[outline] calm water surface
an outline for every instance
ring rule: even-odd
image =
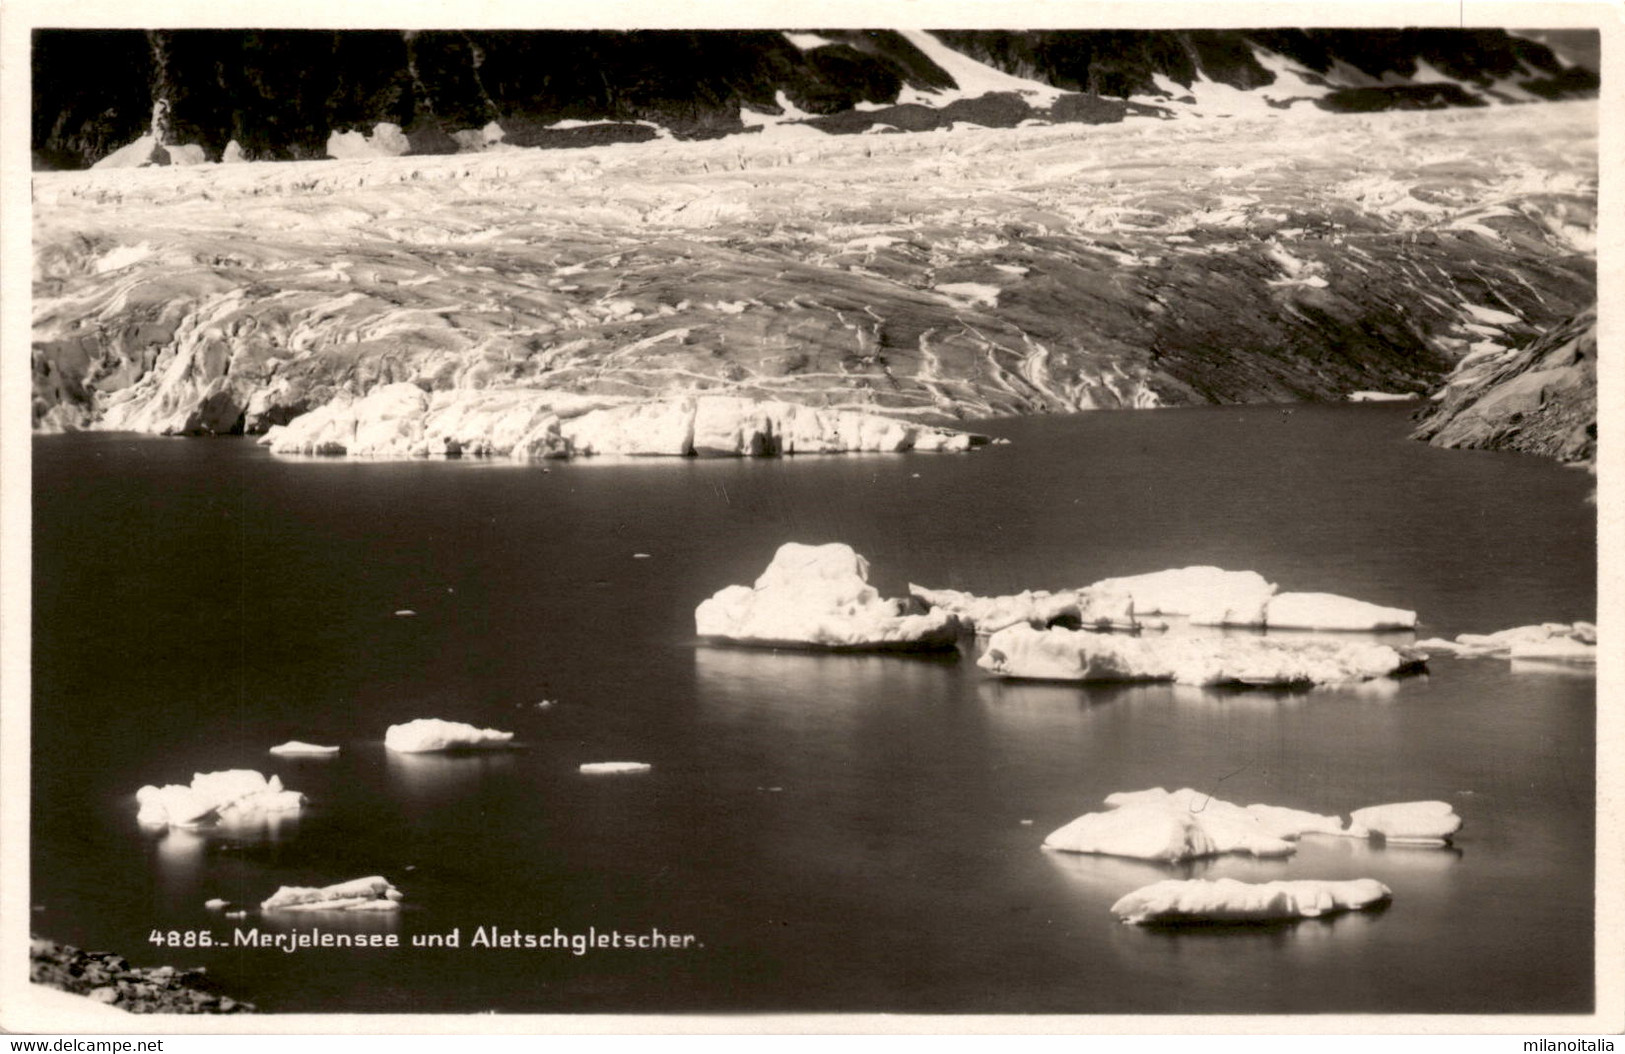
[[[1592,1009],[1595,682],[1586,676],[1437,657],[1427,678],[1299,694],[1001,684],[959,659],[771,653],[695,646],[693,606],[724,585],[752,581],[783,541],[845,541],[869,557],[883,594],[917,583],[989,593],[1077,586],[1103,577],[1198,563],[1256,570],[1288,590],[1326,590],[1420,611],[1426,636],[1595,617],[1595,516],[1589,476],[1528,456],[1436,450],[1407,440],[1405,408],[1354,406],[1129,412],[991,423],[1014,443],[961,455],[509,465],[287,461],[248,443],[91,434],[35,439],[33,929],[75,945],[118,950],[139,964],[204,965],[231,992],[272,1011],[837,1011],[1158,1013],[1562,1012]],[[1467,820],[1454,850],[1402,850],[1310,837],[1284,862],[1232,858],[1185,869],[1040,851],[1043,835],[1116,792],[1162,785],[1336,814],[1385,801],[1444,798]],[[1252,879],[1377,877],[1395,890],[1388,911],[1276,928],[1161,933],[1117,924],[1107,908],[1130,888],[1183,875]],[[299,917],[296,927],[397,932],[401,950],[165,949],[147,943],[152,929],[291,929],[290,921],[224,919],[202,905],[213,896],[253,906],[284,884],[315,885],[383,873],[405,892],[408,909],[389,919]],[[146,832],[135,824],[135,789],[236,766],[277,773],[312,804],[274,829]],[[514,730],[519,749],[481,756],[405,757],[383,751],[386,726],[427,715]],[[610,930],[694,934],[687,952],[470,948],[476,926],[535,933]],[[290,737],[344,746],[332,760],[274,759],[265,749]],[[578,775],[581,762],[631,759],[653,764],[648,776],[606,780]],[[411,939],[456,931],[462,948],[412,948]]]

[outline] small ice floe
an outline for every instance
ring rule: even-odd
[[[206,909],[213,910],[221,910],[227,907],[229,903],[228,901],[220,898],[213,898],[206,901],[204,905]]]
[[[979,634],[987,635],[1009,626],[1023,623],[1041,626],[1059,623],[1072,627],[1086,626],[1099,630],[1132,632],[1142,628],[1136,618],[1132,599],[1124,593],[1026,591],[1008,596],[982,597],[954,590],[933,590],[910,583],[910,595],[932,610],[951,613]]]
[[[254,770],[227,770],[195,775],[191,785],[144,786],[135,793],[139,808],[137,819],[143,825],[197,826],[214,821],[237,824],[262,821],[271,816],[297,812],[306,801],[304,794],[284,788],[278,776],[267,777]]]
[[[1414,670],[1420,660],[1387,645],[1367,641],[1314,638],[1297,640],[1249,636],[1207,636],[1131,637],[1054,628],[1038,629],[1024,623],[1007,627],[990,636],[978,666],[1003,678],[1092,682],[1158,681],[1200,686],[1284,687],[1358,682]]]
[[[652,765],[646,763],[623,761],[584,763],[579,766],[579,770],[582,774],[595,775],[619,775],[645,773],[651,771]]]
[[[1516,659],[1532,659],[1587,664],[1596,663],[1597,629],[1593,623],[1579,621],[1571,624],[1555,623],[1521,626],[1489,634],[1460,634],[1452,641],[1432,637],[1417,643],[1417,648],[1443,651],[1463,657],[1494,657]]]
[[[1167,880],[1134,890],[1117,901],[1110,910],[1125,923],[1136,924],[1264,923],[1295,920],[1376,907],[1392,899],[1391,889],[1372,878],[1339,881],[1307,880],[1248,883],[1226,878],[1215,880]]]
[[[1356,391],[1348,394],[1347,399],[1351,402],[1391,402],[1414,401],[1424,397],[1421,393],[1407,392]]]
[[[399,609],[394,612],[394,615],[398,617],[413,617],[418,613],[414,610],[410,609]]]
[[[385,735],[385,749],[402,753],[434,752],[488,748],[506,745],[512,740],[514,733],[486,728],[482,729],[470,724],[431,718],[422,718],[389,727]]]
[[[791,542],[781,546],[754,586],[728,586],[700,604],[694,613],[698,636],[721,642],[769,646],[793,646],[861,650],[947,650],[957,646],[961,624],[955,614],[939,611],[923,614],[910,613],[910,600],[883,599],[867,581],[869,562],[845,544],[806,545]]]
[[[340,752],[340,746],[330,746],[318,745],[296,740],[292,740],[285,743],[269,748],[269,753],[281,756],[315,756],[326,757],[335,755]]]
[[[1235,853],[1267,858],[1295,854],[1299,838],[1312,834],[1366,838],[1379,834],[1392,843],[1444,845],[1463,823],[1444,802],[1399,803],[1357,810],[1346,826],[1339,817],[1266,804],[1236,805],[1186,787],[1173,793],[1155,787],[1146,791],[1114,793],[1105,799],[1108,810],[1083,815],[1051,833],[1042,844],[1050,850],[1125,857],[1171,863]]]
[[[1356,837],[1382,836],[1388,844],[1407,844],[1437,846],[1446,845],[1463,824],[1449,803],[1438,801],[1420,801],[1374,806],[1353,811],[1347,834]]]
[[[280,887],[278,891],[259,905],[264,912],[282,911],[290,912],[325,911],[389,911],[398,909],[403,894],[383,877],[373,876],[322,887]]]
[[[639,552],[632,554],[632,559],[649,559],[651,554]]]
[[[249,913],[245,910],[236,910],[234,911],[228,911],[223,914],[226,918],[239,919],[246,918]]]

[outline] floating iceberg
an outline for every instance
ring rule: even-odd
[[[985,635],[1019,623],[1042,625],[1058,623],[1108,630],[1132,631],[1138,629],[1132,597],[1126,594],[1031,591],[1006,596],[982,597],[954,590],[935,590],[910,584],[909,593],[928,607],[956,615],[967,627]]]
[[[386,911],[398,909],[403,894],[384,878],[373,876],[318,888],[284,886],[260,905],[262,911]]]
[[[1391,899],[1391,889],[1372,878],[1340,881],[1307,880],[1246,883],[1231,879],[1205,880],[1165,880],[1134,891],[1119,899],[1110,910],[1124,922],[1135,924],[1228,923],[1284,921],[1375,907]]]
[[[960,619],[946,611],[911,615],[908,601],[882,599],[867,582],[868,562],[845,544],[807,545],[792,542],[781,546],[753,587],[727,586],[696,608],[696,633],[703,638],[744,644],[875,650],[943,650],[955,647],[960,633]]]
[[[1108,811],[1085,814],[1051,833],[1043,843],[1046,848],[1070,852],[1102,854],[1173,863],[1231,853],[1244,853],[1260,857],[1280,857],[1295,853],[1295,842],[1303,833],[1343,833],[1340,818],[1266,805],[1239,806],[1187,788],[1171,793],[1157,787],[1148,791],[1116,793],[1107,798]]]
[[[1597,628],[1593,623],[1579,621],[1572,623],[1546,623],[1516,627],[1489,634],[1460,634],[1452,641],[1432,637],[1417,643],[1418,648],[1445,651],[1462,657],[1478,657],[1482,656],[1587,663],[1596,663]]]
[[[1378,632],[1414,629],[1417,619],[1415,611],[1386,607],[1328,593],[1277,593],[1256,604],[1250,603],[1245,607],[1214,607],[1191,613],[1191,623],[1196,624],[1277,629]]]
[[[648,763],[619,761],[612,762],[585,763],[579,766],[580,773],[592,775],[614,775],[643,773],[651,771],[652,766]]]
[[[480,728],[470,724],[431,718],[423,718],[388,727],[385,737],[385,745],[388,750],[404,753],[432,752],[484,748],[504,745],[512,740],[514,733]]]
[[[268,753],[281,756],[331,756],[340,753],[340,747],[319,745],[293,740],[270,748]]]
[[[1423,801],[1372,806],[1352,812],[1348,834],[1362,838],[1376,833],[1391,843],[1437,845],[1447,844],[1452,836],[1461,828],[1463,822],[1450,804],[1440,801]]]
[[[1082,815],[1046,836],[1043,847],[1059,851],[1117,856],[1171,863],[1234,853],[1265,857],[1289,856],[1296,851],[1296,843],[1303,835],[1318,834],[1366,838],[1379,833],[1391,842],[1442,845],[1463,823],[1446,802],[1415,802],[1377,806],[1355,811],[1346,827],[1339,817],[1265,804],[1236,805],[1186,787],[1172,793],[1158,787],[1143,791],[1114,793],[1105,799],[1108,810]]]
[[[1317,639],[1285,640],[1259,637],[1189,636],[1138,638],[1056,628],[1040,629],[1018,623],[991,635],[978,665],[997,676],[1022,679],[1081,681],[1165,681],[1193,685],[1287,686],[1361,681],[1396,674],[1414,666],[1417,661],[1386,645],[1369,642]]]
[[[222,910],[229,906],[229,902],[221,898],[211,898],[204,903],[205,908],[211,910]]]
[[[1138,575],[1104,579],[1085,588],[1084,592],[1091,594],[1123,594],[1132,598],[1133,610],[1139,615],[1193,615],[1230,609],[1243,612],[1260,606],[1277,591],[1275,586],[1253,571],[1226,571],[1212,566],[1193,566]]]
[[[278,776],[267,777],[254,770],[226,770],[207,774],[195,774],[191,785],[144,786],[137,791],[138,822],[145,825],[197,826],[212,821],[233,824],[260,822],[273,815],[297,812],[306,801],[304,794],[284,788]]]

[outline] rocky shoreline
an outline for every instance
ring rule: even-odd
[[[255,1005],[221,993],[202,967],[178,971],[174,966],[133,967],[125,957],[107,951],[87,951],[34,936],[30,950],[30,978],[33,983],[84,996],[100,1004],[133,1013],[210,1014],[258,1013]]]

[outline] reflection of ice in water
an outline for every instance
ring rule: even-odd
[[[157,860],[161,876],[167,885],[184,886],[194,884],[201,866],[206,840],[204,836],[195,830],[168,826],[156,841]]]
[[[702,646],[694,650],[699,695],[708,709],[725,718],[749,720],[770,712],[776,719],[820,724],[849,719],[873,704],[920,697],[959,679],[962,659],[955,653],[897,653],[877,654]]]
[[[1535,659],[1515,659],[1510,661],[1510,671],[1515,675],[1528,675],[1585,679],[1596,679],[1596,665],[1570,662],[1550,661]]]
[[[490,774],[512,771],[517,751],[488,749],[434,753],[405,753],[385,751],[387,769],[391,778],[400,785],[403,794],[418,804],[458,797],[465,794]]]

